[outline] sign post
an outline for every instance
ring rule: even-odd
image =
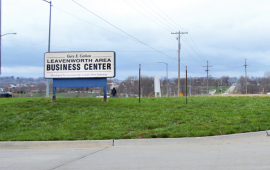
[[[108,100],[107,99],[107,78],[111,78],[115,77],[116,73],[115,64],[115,52],[54,52],[50,53],[45,53],[45,73],[44,71],[45,78],[53,78],[53,99],[56,100],[56,88],[59,87],[103,87],[104,91],[104,101]]]

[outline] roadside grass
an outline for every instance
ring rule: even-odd
[[[75,97],[64,98],[58,97],[56,101],[52,101],[48,98],[0,98],[0,141],[36,141],[59,140],[91,140],[145,138],[168,138],[193,137],[219,135],[257,131],[270,129],[270,110],[269,105],[270,101],[270,97],[189,97],[187,106],[184,97],[178,98],[142,98],[140,104],[136,98],[109,98],[109,102],[104,102],[100,99],[88,97],[82,98],[73,98]]]

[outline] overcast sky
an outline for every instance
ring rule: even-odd
[[[142,65],[142,75],[149,76],[157,75],[161,77],[166,76],[166,65],[158,62],[168,62],[169,78],[177,78],[178,68],[177,60],[178,56],[178,42],[175,35],[170,32],[189,32],[181,36],[181,77],[185,77],[185,66],[188,66],[188,75],[192,77],[206,77],[206,71],[207,60],[209,64],[209,75],[216,77],[226,76],[235,77],[245,76],[245,58],[247,62],[247,70],[248,76],[263,76],[265,72],[270,71],[270,0],[163,0],[52,0],[51,51],[52,52],[75,51],[116,51],[116,79],[124,79],[130,76],[138,76],[139,63]],[[2,76],[29,77],[44,77],[44,53],[48,51],[49,23],[49,4],[41,0],[2,0],[2,35],[14,32],[18,35],[7,35],[2,37]]]

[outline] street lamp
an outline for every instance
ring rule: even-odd
[[[1,45],[2,37],[6,35],[14,34],[14,35],[18,33],[7,33],[0,36],[0,76],[1,74]],[[0,27],[0,29],[1,29],[1,28]]]
[[[166,64],[166,72],[167,86],[167,98],[168,96],[168,64],[164,62],[159,62],[157,63],[162,63]]]
[[[0,36],[2,37],[9,34],[18,34],[16,33],[7,33]]]
[[[50,4],[50,8],[49,23],[49,33],[48,48],[48,52],[50,52],[50,44],[51,30],[51,9],[52,5],[51,1],[43,0],[44,1]],[[46,93],[46,97],[49,97],[49,79],[47,79],[47,84]]]

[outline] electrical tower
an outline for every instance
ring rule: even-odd
[[[182,32],[178,31],[180,32],[170,33],[173,34],[178,34],[178,95],[176,96],[180,96],[180,51],[181,47],[180,38],[181,34],[188,34],[188,32]]]
[[[207,95],[209,95],[208,84],[208,75],[209,69],[208,68],[211,67],[213,67],[208,65],[208,60],[207,62],[207,66],[203,66],[203,67],[207,67],[207,71],[206,69],[205,71],[207,72]]]

